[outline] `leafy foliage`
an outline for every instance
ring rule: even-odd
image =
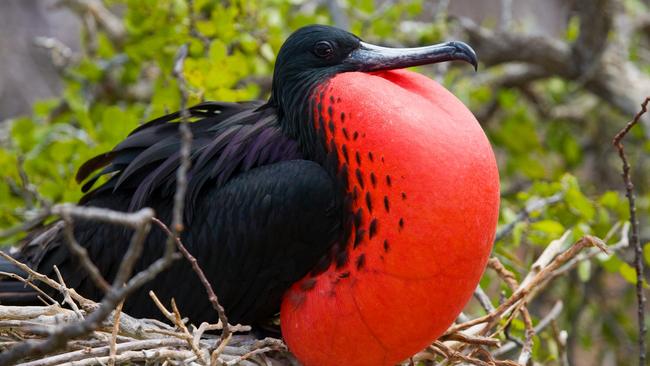
[[[234,101],[267,97],[275,54],[290,31],[309,23],[331,23],[330,10],[321,2],[295,0],[227,1],[195,0],[193,12],[183,0],[111,0],[105,2],[122,15],[127,34],[123,40],[111,39],[107,33],[85,31],[83,53],[78,61],[64,70],[65,87],[60,97],[35,103],[32,115],[9,120],[0,125],[9,138],[0,138],[0,166],[4,173],[0,185],[0,229],[14,226],[28,218],[41,203],[24,193],[27,184],[51,202],[74,202],[80,198],[80,188],[73,178],[78,167],[89,158],[110,149],[139,124],[179,107],[179,94],[171,71],[174,55],[182,44],[191,44],[184,71],[191,88],[190,103],[206,100]],[[511,88],[491,89],[466,69],[451,68],[441,80],[474,111],[484,110],[494,103],[499,111],[489,119],[481,120],[497,154],[502,182],[501,226],[516,222],[513,231],[495,244],[495,253],[514,273],[522,273],[548,243],[570,229],[573,241],[586,233],[618,242],[618,231],[611,231],[628,219],[627,202],[620,189],[619,164],[608,142],[626,119],[601,103],[593,103],[577,117],[550,115],[544,111],[571,106],[574,101],[591,98],[574,82],[554,78],[535,84],[533,92],[544,100],[532,100],[525,90]],[[558,327],[570,331],[569,346],[596,351],[601,355],[612,353],[625,365],[634,355],[628,349],[635,336],[632,288],[625,283],[635,281],[635,272],[625,251],[581,265],[577,270],[554,284],[554,289],[542,297],[536,318],[556,299],[563,299],[566,307]],[[427,18],[426,1],[377,2],[372,0],[348,0],[343,10],[350,19],[350,29],[370,42],[411,45],[431,43],[446,39],[453,26],[442,17]],[[551,335],[546,331],[535,338],[534,360],[558,365],[559,350]],[[645,172],[648,161],[636,168],[641,218],[647,221],[650,199]],[[530,199],[548,197],[560,193],[562,200],[531,212],[528,220],[520,220],[517,215]],[[510,290],[498,286],[489,272],[481,282],[492,294]],[[572,17],[564,33],[567,39],[577,39],[579,28]],[[650,149],[650,144],[634,144],[631,156],[637,158]],[[512,323],[511,333],[521,338],[525,326],[518,320]],[[423,67],[419,70],[440,80],[439,67]],[[645,259],[650,265],[650,242],[644,249]],[[7,245],[19,240],[21,234],[3,240]],[[499,74],[499,67],[479,72]],[[640,126],[635,132],[637,139],[642,137]],[[201,36],[192,35],[191,24]],[[470,311],[482,311],[472,304]]]

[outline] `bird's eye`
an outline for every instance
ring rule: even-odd
[[[324,58],[328,58],[334,53],[334,49],[331,43],[327,41],[320,41],[315,44],[314,49],[314,53],[319,57]]]

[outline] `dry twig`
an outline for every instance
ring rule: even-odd
[[[613,144],[617,150],[623,165],[622,175],[629,204],[630,220],[632,229],[631,242],[634,249],[635,255],[634,265],[636,270],[636,283],[637,305],[638,327],[639,333],[638,337],[639,355],[639,365],[642,366],[646,365],[646,348],[645,339],[647,330],[645,323],[645,313],[644,276],[643,250],[639,238],[639,232],[638,223],[636,215],[636,206],[634,188],[630,175],[630,166],[625,153],[622,141],[626,135],[639,121],[642,115],[646,113],[650,97],[646,97],[644,101],[641,105],[641,109],[635,116],[613,139]]]
[[[229,338],[231,331],[229,323],[224,309],[220,304],[211,284],[206,277],[203,271],[200,267],[196,258],[186,249],[179,237],[175,237],[174,240],[178,249],[181,253],[191,265],[205,289],[207,293],[210,302],[217,313],[219,320],[222,325],[221,341],[224,342]],[[154,217],[153,221],[170,236],[173,234],[165,224]]]

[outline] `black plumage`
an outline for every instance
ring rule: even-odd
[[[308,272],[340,235],[341,211],[335,182],[319,164],[303,159],[296,142],[281,131],[274,108],[260,103],[204,103],[190,109],[191,116],[198,119],[190,124],[194,136],[191,152],[192,168],[189,172],[185,222],[186,229],[181,239],[200,262],[232,322],[255,323],[276,314],[283,292]],[[110,152],[90,160],[80,168],[77,177],[80,181],[95,173],[84,186],[82,204],[119,210],[134,210],[144,206],[152,207],[163,222],[170,222],[180,142],[177,123],[180,116],[176,113],[155,120],[137,129]],[[135,316],[156,317],[158,312],[147,296],[151,289],[164,300],[175,298],[184,315],[195,321],[215,321],[216,317],[196,276],[186,262],[176,262],[172,267],[142,289],[130,296],[124,307],[125,311]],[[45,274],[52,276],[54,264],[60,269],[68,285],[96,300],[103,296],[64,244],[59,224],[43,235],[48,239],[29,244],[18,257]],[[117,226],[93,222],[75,222],[75,238],[88,249],[90,256],[108,279],[113,279],[125,250],[133,231]],[[146,241],[144,251],[135,269],[144,268],[162,255],[166,236],[158,229],[153,229]],[[94,190],[90,189],[99,176],[113,174],[108,181]],[[13,300],[25,303],[26,294],[22,293]]]
[[[324,37],[345,48],[339,57],[344,57],[359,41],[354,35],[322,25],[301,29],[285,43],[279,55],[273,85],[273,94],[269,101],[237,103],[207,102],[190,108],[190,127],[193,135],[184,219],[185,230],[181,237],[187,248],[197,259],[213,286],[231,321],[252,324],[262,322],[277,313],[282,295],[287,288],[316,267],[318,261],[326,265],[331,259],[329,247],[342,240],[343,201],[341,187],[336,178],[336,161],[327,159],[319,137],[310,125],[311,89],[338,71],[337,63],[311,53],[311,44]],[[148,205],[163,222],[170,223],[181,142],[178,126],[181,114],[177,112],[151,121],[137,128],[111,151],[91,159],[80,167],[76,180],[84,183],[81,204],[130,212]],[[151,289],[164,301],[175,298],[183,314],[195,322],[217,321],[203,288],[188,263],[179,260],[153,281],[129,296],[123,309],[134,316],[161,317],[147,294]],[[54,276],[53,267],[57,266],[70,287],[93,299],[100,299],[102,295],[64,243],[60,224],[56,224],[39,233],[34,233],[16,257],[44,274]],[[119,226],[78,220],[74,230],[77,241],[86,247],[90,256],[107,279],[113,280],[133,231]],[[143,254],[134,269],[141,270],[162,255],[166,236],[160,229],[154,228],[146,239]],[[10,280],[0,283],[0,303],[24,303],[35,300],[35,295]],[[18,272],[7,263],[1,263],[0,268]],[[95,187],[102,176],[109,177],[104,183]]]
[[[308,26],[293,33],[281,48],[276,62],[271,96],[268,102],[225,103],[217,102],[202,103],[189,109],[193,137],[182,241],[201,265],[232,322],[257,324],[276,314],[285,290],[307,274],[318,275],[334,261],[339,268],[349,262],[347,243],[356,219],[349,206],[354,197],[347,197],[348,167],[340,164],[335,147],[329,146],[316,124],[326,124],[313,114],[323,108],[314,97],[317,87],[339,72],[371,71],[419,65],[437,60],[462,59],[476,63],[473,53],[455,43],[425,52],[419,49],[407,50],[407,56],[365,44],[348,32],[328,26]],[[170,223],[181,142],[178,127],[180,113],[176,112],[149,122],[139,127],[111,151],[89,160],[78,171],[77,180],[84,183],[81,204],[126,211],[150,206],[162,222]],[[134,316],[161,317],[147,295],[151,289],[164,301],[175,298],[183,314],[195,322],[217,320],[203,288],[187,262],[177,261],[157,278],[129,296],[123,309]],[[50,277],[56,264],[70,287],[93,299],[100,299],[102,295],[63,242],[62,225],[59,221],[33,234],[13,256]],[[132,233],[130,229],[108,224],[77,220],[74,229],[76,240],[87,249],[90,257],[109,281],[114,278]],[[162,255],[166,236],[160,229],[154,227],[146,240],[144,250],[135,267],[137,272]],[[6,280],[0,282],[0,304],[35,302],[37,296],[15,282]],[[0,270],[19,273],[9,263],[0,261]],[[356,178],[363,183],[362,171],[355,170]],[[362,241],[364,232],[356,232],[357,242]],[[360,268],[365,260],[362,256],[356,263]],[[96,185],[101,177],[108,177],[104,183]],[[375,225],[367,235],[374,235]]]

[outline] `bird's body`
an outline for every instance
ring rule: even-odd
[[[286,42],[277,59],[272,96],[268,103],[205,103],[190,109],[193,135],[182,240],[200,263],[232,322],[262,324],[281,309],[282,332],[291,350],[307,365],[389,365],[404,359],[438,337],[462,309],[481,275],[491,247],[498,210],[498,174],[490,146],[473,116],[456,98],[433,81],[412,72],[384,70],[454,59],[476,62],[472,53],[462,44],[450,43],[434,48],[408,49],[401,54],[365,44],[346,31],[317,25],[297,31]],[[88,161],[79,171],[78,180],[87,180],[83,204],[128,211],[149,205],[163,222],[170,223],[181,141],[177,113],[143,124],[113,150]],[[178,262],[128,299],[123,310],[135,316],[158,317],[159,313],[147,296],[149,289],[165,300],[174,296],[183,315],[195,322],[217,320],[201,285],[187,262]],[[69,286],[97,300],[102,295],[66,248],[59,224],[26,245],[17,257],[47,275],[56,264]],[[112,280],[129,243],[130,230],[94,222],[75,222],[75,235],[105,276]],[[153,228],[136,269],[144,267],[163,254],[165,234]],[[98,176],[110,175],[110,180],[91,190]],[[0,301],[7,300],[0,285]]]

